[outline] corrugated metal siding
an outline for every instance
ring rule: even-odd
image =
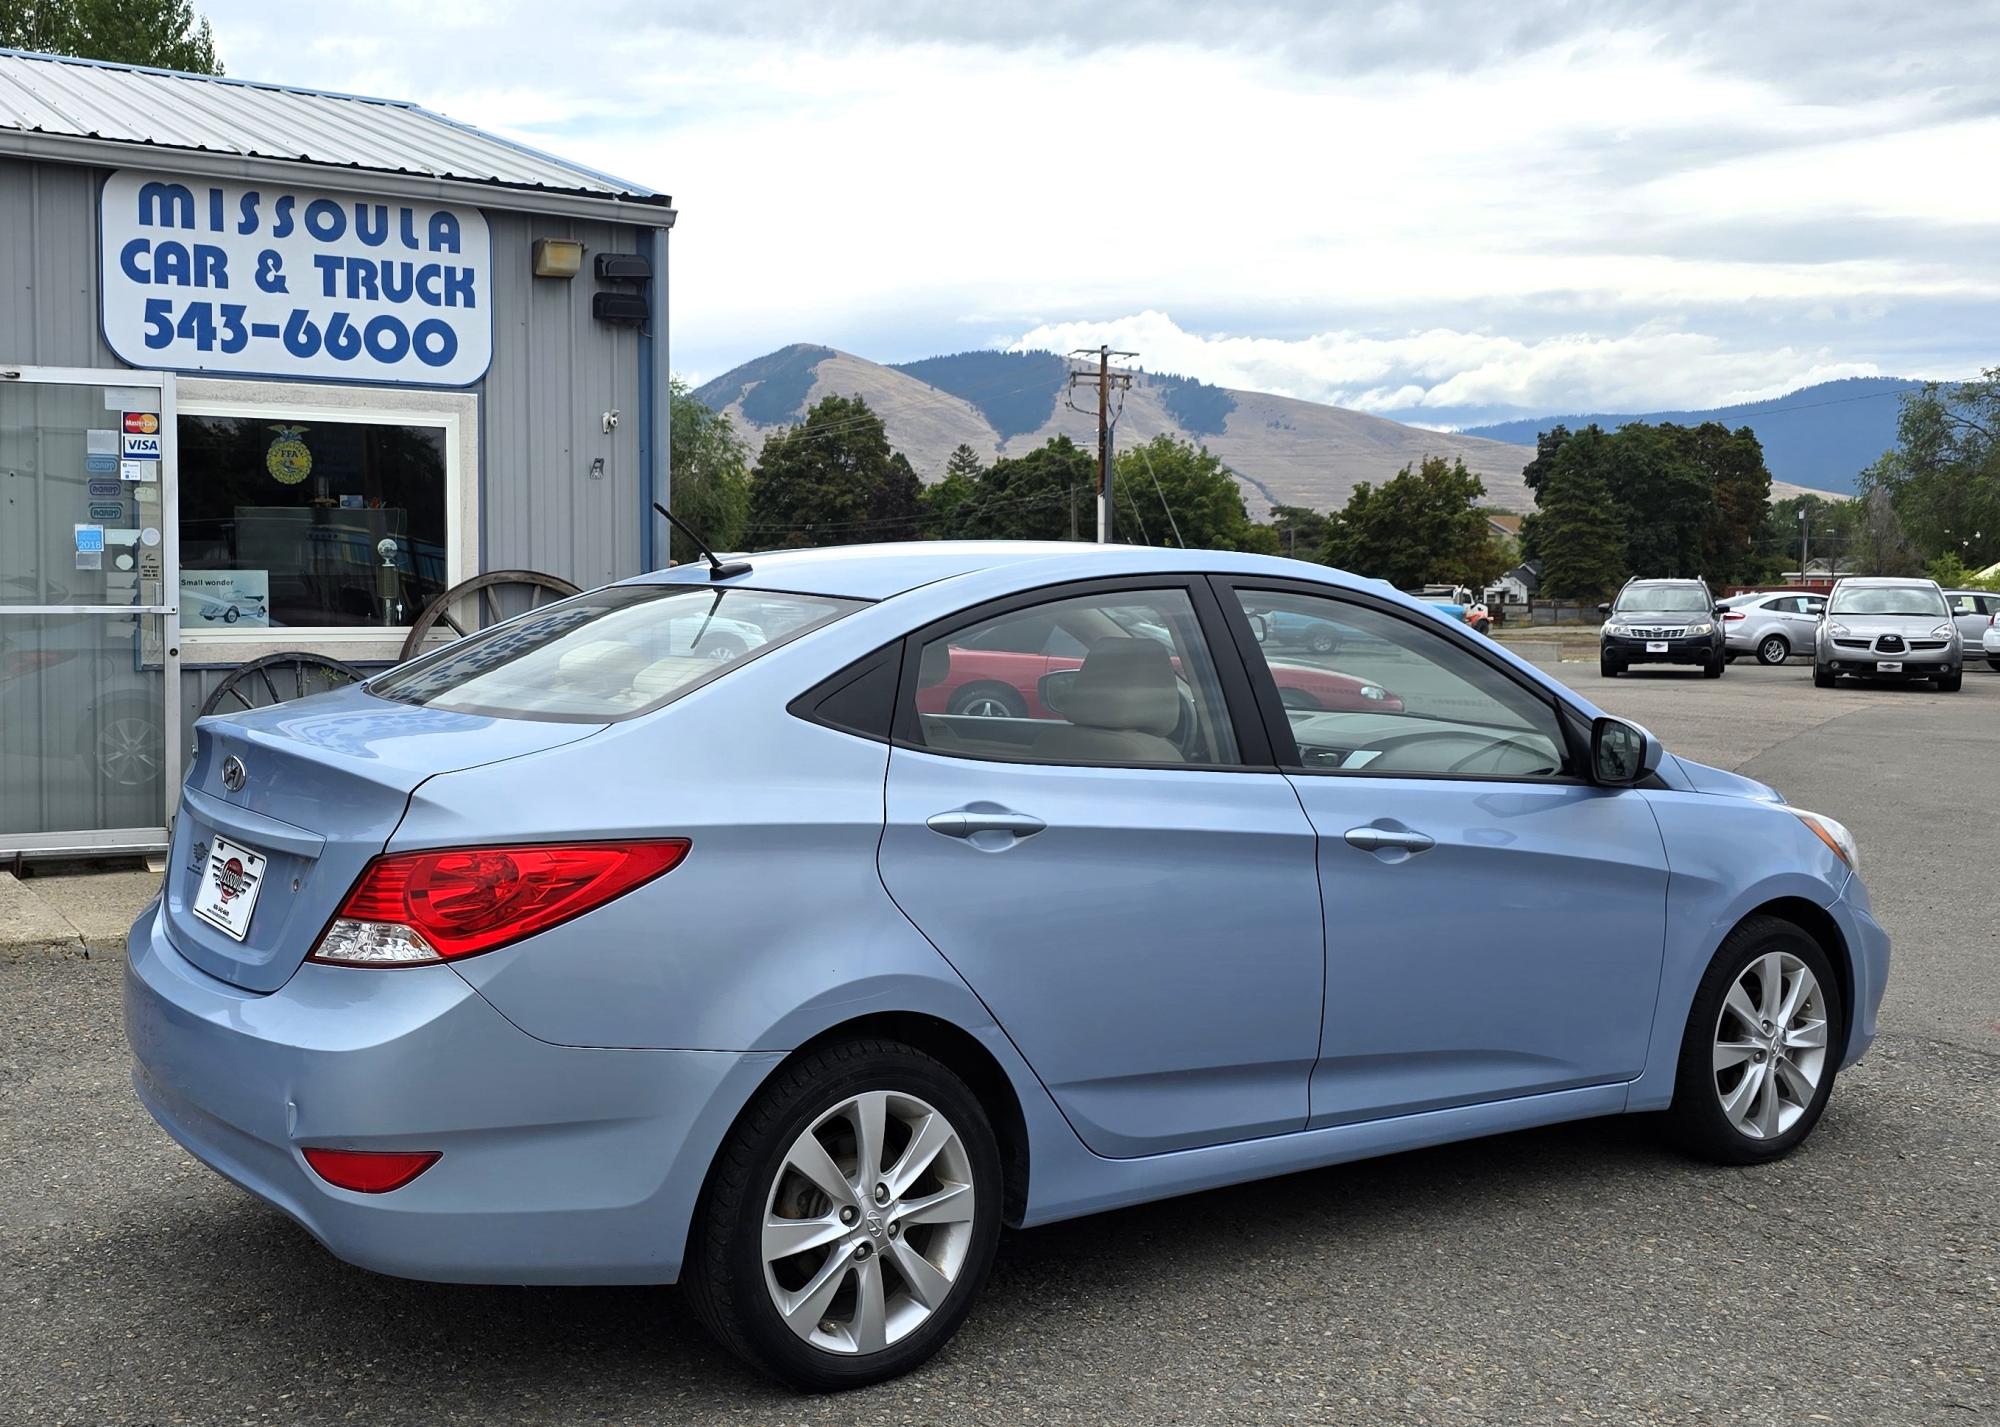
[[[0,159],[0,359],[40,365],[86,367],[122,367],[101,340],[96,293],[96,195],[102,175],[93,170]]]
[[[639,199],[658,198],[652,191],[514,144],[412,104],[42,56],[0,50],[0,126],[18,130],[500,184],[521,188]]]

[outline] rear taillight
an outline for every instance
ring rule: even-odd
[[[369,864],[311,954],[310,960],[352,966],[405,966],[437,963],[482,953],[535,934],[594,909],[679,865],[690,847],[686,838],[630,843],[592,843],[450,849],[379,856]]]
[[[1730,621],[1739,621],[1745,619],[1747,616],[1745,612],[1736,610],[1729,610],[1723,616],[1725,622]]]
[[[309,1166],[325,1181],[340,1188],[362,1193],[385,1193],[406,1186],[441,1158],[439,1151],[393,1152],[359,1151],[306,1147],[301,1151]]]

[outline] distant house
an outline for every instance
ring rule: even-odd
[[[1518,540],[1524,516],[1517,514],[1503,512],[1485,511],[1485,515],[1489,525],[1495,533],[1510,540]]]
[[[1783,584],[1799,588],[1820,589],[1830,588],[1837,579],[1855,572],[1844,565],[1821,558],[1810,558],[1805,563],[1805,569],[1786,572],[1780,577]]]
[[[1538,591],[1542,566],[1539,560],[1522,563],[1505,572],[1488,587],[1487,600],[1490,605],[1497,599],[1504,604],[1524,604],[1530,601]]]

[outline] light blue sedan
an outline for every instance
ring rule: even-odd
[[[1872,1039],[1890,960],[1843,827],[1743,778],[1690,762],[1414,599],[1322,567],[1248,555],[1076,545],[918,544],[757,555],[743,573],[681,567],[549,605],[342,692],[199,723],[163,895],[131,931],[125,1001],[139,1097],[190,1153],[289,1214],[340,1257],[384,1273],[449,1282],[685,1284],[702,1318],[732,1350],[799,1386],[837,1388],[907,1371],[947,1340],[974,1305],[1003,1225],[1025,1226],[1346,1160],[1590,1116],[1657,1110],[1695,1154],[1750,1166],[1793,1150]],[[1335,626],[1352,656],[1395,660],[1399,709],[1288,710],[1258,642],[1274,610]],[[932,695],[962,652],[1044,648],[1054,629],[1085,649],[1040,674],[1036,713],[951,713]],[[774,634],[729,661],[690,654],[686,620],[734,619]]]

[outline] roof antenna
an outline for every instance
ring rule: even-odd
[[[710,580],[720,580],[751,573],[752,567],[748,562],[738,561],[725,563],[721,561],[696,532],[686,522],[675,516],[662,504],[656,501],[651,506],[676,529],[688,537],[710,564]]]

